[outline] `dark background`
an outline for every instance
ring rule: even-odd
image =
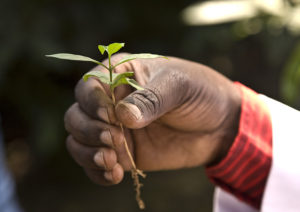
[[[67,108],[74,102],[73,89],[82,74],[92,68],[92,64],[54,60],[43,55],[61,52],[80,54],[101,60],[97,45],[115,42],[126,42],[125,51],[133,53],[148,52],[185,58],[209,65],[233,80],[241,82],[259,92],[289,104],[299,109],[299,91],[300,74],[298,60],[300,53],[298,46],[299,38],[297,34],[292,34],[287,28],[270,28],[267,23],[271,16],[263,14],[247,22],[241,21],[210,26],[187,26],[182,20],[180,14],[184,8],[195,2],[191,0],[114,1],[92,0],[79,1],[55,0],[2,0],[0,6],[1,19],[0,24],[0,109],[5,140],[7,163],[16,180],[19,200],[25,211],[36,212],[60,211],[64,212],[95,211],[139,211],[135,202],[132,182],[128,174],[120,185],[109,187],[100,187],[90,182],[81,169],[70,158],[65,148],[66,133],[63,124],[63,115]],[[213,187],[206,178],[202,167],[192,169],[167,172],[149,173],[145,181],[142,195],[146,202],[147,211],[211,211]],[[251,28],[258,21],[261,28],[255,31],[245,31],[246,27]]]

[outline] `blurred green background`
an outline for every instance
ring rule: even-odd
[[[300,21],[299,0],[245,1],[239,11],[229,10],[235,7],[231,0],[225,4],[213,1],[206,1],[196,5],[197,1],[188,0],[176,1],[167,0],[137,1],[68,0],[2,0],[0,8],[1,19],[0,24],[0,108],[6,148],[7,163],[16,180],[19,200],[25,211],[36,212],[60,211],[64,212],[99,211],[117,212],[122,211],[139,211],[135,202],[132,182],[128,174],[120,185],[109,187],[100,187],[90,182],[81,169],[70,158],[65,148],[66,134],[63,123],[64,112],[74,102],[73,89],[82,74],[93,67],[91,64],[52,60],[43,56],[47,54],[66,52],[85,55],[100,59],[97,44],[108,44],[112,42],[126,42],[125,51],[135,53],[148,52],[185,58],[211,66],[231,79],[241,82],[259,92],[286,103],[300,110],[300,41],[299,37]],[[204,169],[200,167],[194,169],[166,172],[149,173],[144,181],[143,196],[146,202],[147,211],[211,211],[213,187],[205,177]],[[240,11],[242,15],[231,18]],[[203,14],[200,18],[194,14]]]

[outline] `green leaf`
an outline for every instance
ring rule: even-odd
[[[46,55],[46,57],[51,57],[59,59],[68,60],[80,61],[91,62],[95,63],[99,65],[100,65],[108,70],[108,66],[107,68],[105,65],[98,61],[88,57],[80,55],[65,53],[57,53],[59,54]]]
[[[144,90],[144,88],[139,85],[138,82],[137,82],[133,79],[125,78],[127,79],[127,83],[138,90]]]
[[[134,75],[134,73],[132,72],[124,72],[126,73],[117,74],[116,72],[113,76],[113,80],[112,85],[116,83],[122,78],[126,77],[130,77]]]
[[[120,85],[124,84],[128,84],[127,79],[128,78],[123,77],[125,78],[120,78],[116,83],[111,85],[111,87],[113,90]]]
[[[126,78],[134,75],[134,73],[132,72],[126,72],[124,73],[118,74],[114,74],[113,77],[113,81],[111,85],[112,89],[113,89],[118,86],[122,84],[128,84]]]
[[[161,55],[146,53],[141,53],[139,54],[131,54],[126,56],[117,63],[113,68],[114,68],[119,65],[126,62],[136,59],[147,59],[162,58],[169,59],[166,57]]]
[[[125,43],[111,43],[113,44],[109,44],[108,48],[107,46],[107,51],[110,56],[117,52],[123,47],[124,47]]]
[[[93,59],[85,56],[72,54],[66,53],[57,53],[59,54],[46,55],[46,57],[51,57],[59,59],[70,60],[81,61],[85,61],[97,63],[97,64],[100,63],[100,62]]]
[[[87,81],[89,77],[95,77],[101,81],[102,82],[110,85],[110,78],[108,73],[104,73],[100,71],[89,71],[91,72],[86,72],[88,73],[84,74],[83,79],[85,81]]]
[[[107,50],[107,46],[102,45],[98,45],[98,48],[102,55],[103,55],[106,50]]]
[[[128,84],[139,90],[143,90],[143,88],[134,80],[127,77],[130,77],[134,75],[134,73],[132,72],[124,72],[126,73],[118,74],[114,74],[113,77],[113,83],[111,84],[111,88],[113,89],[120,85],[124,84]]]

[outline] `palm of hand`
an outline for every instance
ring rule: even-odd
[[[131,141],[134,142],[134,150],[135,158],[138,168],[145,170],[160,170],[177,169],[187,167],[191,167],[203,164],[205,160],[209,157],[206,142],[208,139],[200,133],[194,132],[186,132],[171,128],[163,123],[155,122],[141,129],[131,130]]]

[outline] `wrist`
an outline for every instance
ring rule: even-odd
[[[233,194],[241,200],[253,206],[258,209],[260,205],[271,164],[272,156],[272,130],[271,119],[268,108],[266,106],[258,97],[257,93],[239,83],[235,83],[241,92],[242,100],[238,132],[229,150],[224,158],[213,166],[207,167],[206,172],[212,182],[229,192]]]
[[[211,159],[206,165],[211,166],[217,164],[223,159],[225,158],[235,139],[238,133],[240,119],[241,109],[241,92],[239,87],[234,83],[232,83],[230,90],[229,88],[228,97],[229,101],[227,113],[226,117],[220,128],[216,133],[217,133],[218,143]]]

